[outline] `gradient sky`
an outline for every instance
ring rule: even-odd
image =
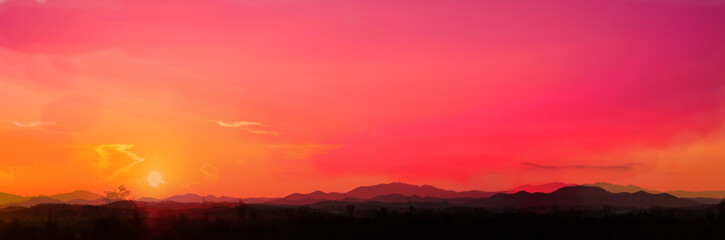
[[[26,195],[62,193],[78,189],[100,192],[125,183],[135,196],[162,197],[186,192],[236,196],[276,196],[316,190],[345,191],[355,186],[395,181],[432,185],[455,190],[500,190],[523,184],[537,184],[558,181],[583,184],[600,181],[639,185],[650,189],[725,190],[725,1],[667,0],[459,0],[360,0],[0,0],[0,191]],[[160,174],[164,182],[153,188],[146,176]]]

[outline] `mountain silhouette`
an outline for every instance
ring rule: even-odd
[[[104,196],[89,191],[81,190],[71,192],[67,193],[63,193],[47,196],[44,195],[28,197],[6,193],[0,193],[0,205],[6,205],[10,204],[15,203],[19,205],[25,205],[36,202],[41,203],[54,203],[63,202],[71,204],[85,204],[94,205]],[[57,201],[51,201],[46,199],[51,199]]]
[[[417,195],[409,196],[398,194],[390,194],[388,195],[384,195],[378,196],[368,199],[368,201],[374,201],[388,203],[395,203],[418,202],[423,202],[444,203],[448,201],[442,198],[426,197],[421,197]]]
[[[34,206],[39,204],[54,203],[63,203],[62,201],[55,199],[54,199],[47,197],[32,197],[24,201],[10,203],[0,206],[0,208],[2,208],[12,206],[29,207]]]
[[[675,196],[687,198],[710,198],[721,199],[725,199],[725,191],[699,191],[695,192],[680,190],[676,190],[678,191],[669,191],[665,193],[667,193]]]
[[[277,199],[266,202],[266,203],[276,205],[306,205],[315,203],[328,200],[330,199],[326,199],[308,198],[295,199],[279,198],[281,199]],[[365,200],[361,200],[359,201],[348,201],[351,202],[361,202]],[[332,200],[335,201],[345,201],[341,199],[339,200]]]
[[[199,203],[206,201],[219,203],[228,202],[263,203],[281,205],[301,205],[312,204],[323,201],[400,203],[413,202],[446,203],[457,205],[468,205],[482,207],[498,207],[513,206],[522,207],[550,205],[554,204],[563,205],[592,205],[603,204],[633,206],[643,206],[656,205],[672,207],[719,203],[721,199],[725,198],[725,191],[710,191],[700,192],[680,191],[662,192],[650,190],[633,185],[620,185],[603,182],[581,185],[576,185],[559,182],[537,185],[523,185],[506,191],[496,192],[476,191],[455,191],[442,189],[428,185],[416,185],[397,182],[357,187],[345,193],[316,191],[309,193],[294,193],[282,198],[238,198],[223,196],[188,194],[176,195],[162,199],[146,197],[139,198],[135,201],[151,203],[156,202]],[[62,203],[78,205],[104,205],[103,196],[89,191],[78,190],[71,192],[52,195],[28,197],[6,193],[0,193],[0,207],[15,206],[22,206],[26,207],[44,203]]]
[[[704,201],[715,201],[711,199],[725,199],[725,191],[691,191],[677,190],[675,191],[671,191],[663,192],[677,197],[684,198],[700,199]],[[660,191],[646,189],[638,186],[632,185],[626,185],[626,186],[614,184],[603,182],[598,182],[593,184],[585,184],[585,186],[593,186],[602,188],[610,192],[617,193],[623,192],[627,192],[634,193],[632,192],[642,191],[650,193],[664,193]]]
[[[241,200],[245,203],[251,204],[266,203],[280,198],[257,197],[252,197],[254,198],[242,198]]]
[[[177,195],[164,199],[164,201],[171,201],[183,203],[198,203],[206,201],[207,202],[237,202],[241,200],[240,198],[235,198],[223,196],[217,197],[213,195],[209,195],[203,196],[195,194],[184,194],[182,195]]]
[[[100,198],[91,200],[83,199],[75,199],[63,202],[65,203],[75,205],[101,205],[106,203],[104,200],[104,198]]]
[[[710,198],[699,197],[695,198],[686,198],[684,199],[689,199],[704,204],[711,204],[713,205],[721,203],[723,200],[724,199],[714,198]]]
[[[308,193],[309,194],[295,193],[291,194],[283,198],[283,199],[287,200],[296,201],[306,199],[315,199],[322,200],[320,199],[329,200],[340,200],[349,197],[345,193],[333,192],[328,193],[320,191],[314,191],[316,192]]]
[[[503,208],[507,207],[524,208],[555,205],[568,206],[582,206],[603,205],[641,207],[659,206],[664,207],[684,207],[701,205],[701,203],[688,199],[682,199],[666,193],[654,194],[641,191],[633,193],[612,193],[598,187],[586,186],[571,186],[569,187],[564,187],[551,193],[530,193],[522,191],[512,194],[497,194],[489,198],[477,199],[470,202],[467,205],[479,207],[494,208]]]
[[[136,207],[137,205],[135,201],[125,200],[120,200],[122,201],[117,201],[109,203],[102,205],[104,207],[120,209],[132,209]]]
[[[136,201],[143,202],[159,202],[163,200],[159,199],[150,197],[141,197],[143,198],[136,199]]]
[[[96,200],[103,197],[102,195],[87,191],[83,190],[78,190],[73,192],[57,194],[48,196],[46,197],[50,198],[65,202],[73,200]]]
[[[7,193],[4,193],[0,192],[0,205],[4,205],[6,204],[20,202],[28,200],[29,198]]]
[[[307,202],[315,200],[342,200],[346,199],[350,200],[357,199],[366,200],[381,196],[395,194],[407,197],[412,196],[438,198],[443,199],[466,198],[482,198],[492,196],[496,192],[487,192],[475,190],[471,191],[464,191],[460,192],[442,189],[427,185],[422,186],[396,182],[391,183],[357,187],[348,192],[343,193],[335,192],[326,193],[321,191],[316,191],[308,194],[296,193],[287,196],[281,199],[272,201],[269,203],[286,204],[300,202]]]
[[[625,192],[632,193],[642,191],[652,193],[660,193],[662,192],[645,189],[635,185],[620,185],[604,182],[596,182],[598,183],[588,184],[584,184],[581,186],[589,186],[598,187],[610,192],[615,193]]]
[[[551,183],[538,185],[525,185],[519,186],[508,191],[506,192],[513,193],[523,191],[531,193],[541,192],[545,193],[549,193],[557,190],[563,187],[572,186],[576,186],[576,184],[571,184],[560,182],[555,182]]]

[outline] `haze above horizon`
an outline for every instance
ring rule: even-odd
[[[72,0],[0,0],[0,191],[28,196],[85,190],[100,193],[124,184],[135,196],[160,197],[189,193],[235,196],[275,196],[319,190],[339,192],[384,182],[426,184],[455,191],[510,189],[524,184],[613,182],[641,186],[658,191],[685,190],[692,191],[725,190],[722,172],[725,167],[725,30],[725,4],[718,1],[642,0],[620,1],[480,1],[194,0],[172,1],[144,0],[100,0],[91,2]]]

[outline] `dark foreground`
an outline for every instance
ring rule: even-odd
[[[99,206],[57,205],[43,205],[30,208],[12,208],[0,209],[0,239],[725,239],[725,204],[711,205],[689,208],[670,208],[624,209],[601,206],[569,208],[554,206],[521,210],[448,207],[443,208],[414,204],[382,204],[352,205],[348,203],[331,203],[324,205],[297,207],[286,207],[266,205],[243,205],[235,204],[150,206],[130,202],[113,205]]]

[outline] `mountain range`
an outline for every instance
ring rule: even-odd
[[[213,195],[199,196],[201,195],[193,194],[186,194],[182,195],[177,195],[164,199],[164,201],[185,202],[237,202],[242,200],[239,198],[235,198],[223,196],[217,197]]]
[[[550,193],[531,193],[522,191],[514,194],[497,194],[489,198],[477,199],[465,204],[471,206],[490,208],[502,208],[506,207],[525,208],[541,206],[561,205],[562,206],[583,206],[602,205],[640,207],[660,206],[665,207],[686,207],[702,205],[702,203],[689,199],[679,198],[666,193],[653,194],[642,191],[631,193],[626,192],[618,193],[609,192],[599,187],[587,186],[567,186]]]
[[[350,191],[344,193],[334,192],[327,193],[320,191],[305,194],[299,193],[293,193],[283,198],[271,201],[268,203],[277,204],[302,205],[322,200],[357,201],[371,199],[380,196],[395,194],[403,196],[413,196],[439,198],[445,199],[460,198],[484,198],[496,194],[496,192],[487,192],[475,190],[458,192],[456,191],[446,190],[427,185],[420,186],[397,182],[386,184],[381,184],[370,186],[364,186],[358,187]]]
[[[327,193],[318,191],[306,194],[295,193],[267,203],[286,205],[304,205],[327,201],[354,202],[373,202],[394,203],[417,202],[440,203],[447,203],[465,206],[496,208],[512,207],[519,208],[554,205],[571,206],[583,206],[607,204],[615,206],[646,207],[654,205],[669,207],[682,207],[718,203],[718,199],[691,199],[681,198],[665,193],[650,193],[645,191],[621,192],[612,192],[596,186],[577,185],[562,183],[554,183],[539,185],[526,185],[504,191],[496,192],[470,191],[460,192],[440,189],[427,185],[419,186],[402,183],[392,183],[363,187],[359,187],[344,193],[335,192]],[[608,184],[607,186],[616,190],[623,189],[630,189],[623,186]]]
[[[30,196],[26,197],[18,195],[6,193],[0,193],[0,208],[11,206],[28,207],[39,204],[54,203],[58,204],[61,203],[77,205],[101,205],[106,203],[102,195],[82,190],[77,191],[47,196],[43,195],[37,196]],[[143,197],[135,200],[141,202],[168,202],[191,203],[214,202],[237,202],[242,201],[246,203],[264,203],[277,198],[236,198],[224,196],[219,196],[209,195],[203,196],[195,194],[184,194],[182,195],[176,195],[163,199],[159,199],[147,197]]]
[[[24,206],[26,207],[42,203],[58,203],[81,204],[93,205],[102,204],[102,195],[87,191],[81,190],[71,192],[58,194],[47,196],[46,195],[23,197],[23,196],[6,193],[0,193],[0,208],[9,205]]]
[[[560,182],[555,182],[551,183],[538,185],[525,185],[519,186],[509,190],[503,192],[511,193],[515,193],[518,192],[523,191],[531,193],[538,193],[536,192],[549,193],[555,191],[563,187],[574,186],[576,186],[576,184],[572,184]]]
[[[506,206],[523,207],[530,207],[537,204],[546,204],[555,203],[564,205],[577,204],[593,205],[602,204],[620,205],[627,204],[640,207],[655,204],[663,206],[690,206],[694,204],[715,204],[725,197],[725,191],[692,192],[684,191],[658,192],[631,185],[619,185],[601,182],[590,184],[578,185],[559,182],[539,185],[525,185],[502,191],[492,192],[475,190],[465,191],[455,191],[442,189],[428,185],[415,185],[398,182],[358,187],[346,192],[327,192],[317,191],[309,193],[294,193],[281,198],[238,198],[223,196],[189,194],[177,195],[162,199],[143,197],[135,201],[152,203],[157,202],[198,203],[207,202],[228,202],[235,203],[241,201],[246,203],[284,205],[304,205],[327,201],[354,202],[381,202],[385,203],[408,202],[448,203],[481,207],[502,207]],[[0,193],[0,208],[11,206],[27,207],[45,203],[61,203],[81,205],[104,205],[103,196],[92,192],[79,190],[77,191],[46,196],[37,196],[27,197],[6,193]]]
[[[638,186],[632,185],[625,185],[627,186],[613,184],[604,182],[598,182],[593,184],[584,184],[584,186],[590,186],[599,187],[610,192],[617,193],[625,192],[632,193],[640,191],[651,193],[667,193],[677,197],[684,198],[706,198],[721,199],[725,199],[725,191],[688,191],[680,190],[663,192],[659,191],[642,188]]]

